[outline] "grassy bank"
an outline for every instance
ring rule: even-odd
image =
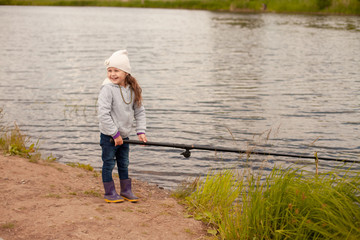
[[[100,6],[123,7],[134,7],[157,8],[170,8],[193,9],[216,10],[237,12],[237,11],[260,12],[274,12],[281,13],[285,12],[290,13],[312,13],[335,14],[343,14],[360,15],[360,0],[231,0],[225,0],[221,1],[217,0],[36,0],[32,1],[26,0],[0,0],[0,5],[41,5],[64,6]]]
[[[257,175],[250,173],[239,173],[232,170],[226,170],[216,173],[210,173],[207,178],[177,192],[177,196],[181,198],[188,207],[189,211],[196,219],[204,221],[214,228],[213,233],[221,239],[347,239],[360,239],[360,171],[350,176],[348,171],[344,170],[329,172],[318,175],[307,173],[298,169],[278,169],[274,168],[270,175]]]

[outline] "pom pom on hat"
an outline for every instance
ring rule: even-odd
[[[120,50],[115,52],[114,52],[109,59],[106,60],[105,63],[106,68],[113,67],[117,68],[127,73],[131,74],[131,68],[128,56],[127,50]]]

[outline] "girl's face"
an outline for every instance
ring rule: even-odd
[[[109,67],[107,70],[107,76],[110,80],[113,83],[118,85],[125,86],[125,79],[127,75],[127,73],[121,70],[114,67]]]

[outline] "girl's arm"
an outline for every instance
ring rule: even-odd
[[[112,136],[113,137],[117,135],[118,131],[118,130],[111,116],[112,101],[112,97],[111,90],[109,86],[104,85],[101,89],[99,94],[98,101],[98,116],[99,120],[100,130],[103,134]]]
[[[145,142],[147,141],[146,134],[145,135],[146,125],[146,120],[145,109],[143,105],[140,106],[140,107],[136,105],[136,102],[134,105],[134,115],[136,122],[136,130],[138,137],[139,140]]]

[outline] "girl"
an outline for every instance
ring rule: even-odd
[[[146,124],[145,108],[142,103],[141,89],[136,79],[131,74],[131,69],[130,64],[126,50],[121,50],[112,54],[110,58],[105,61],[107,72],[107,77],[104,81],[101,87],[98,99],[98,112],[100,133],[100,144],[102,148],[102,159],[103,163],[102,170],[102,179],[105,191],[104,198],[106,202],[123,202],[125,199],[131,202],[137,202],[138,198],[132,193],[131,186],[131,180],[128,175],[129,155],[129,144],[124,144],[123,139],[127,140],[130,134],[134,118],[136,121],[136,130],[139,140],[145,142],[147,141],[145,134]],[[117,164],[121,190],[120,195],[117,194],[112,176],[112,172],[115,165],[115,160]]]

